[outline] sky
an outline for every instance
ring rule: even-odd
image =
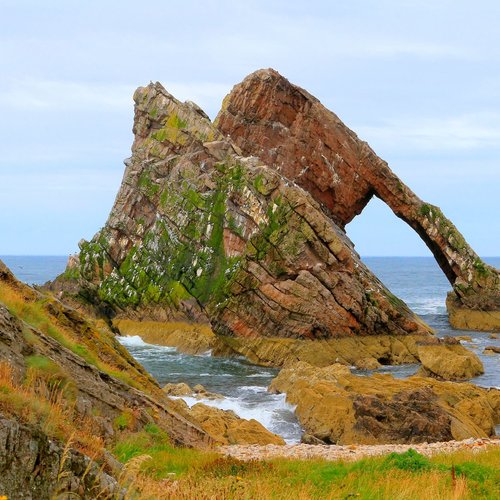
[[[495,0],[355,0],[305,1],[215,0],[193,1],[63,0],[0,0],[0,255],[66,255],[77,251],[80,238],[90,239],[105,222],[122,179],[124,159],[131,155],[134,88],[158,80],[179,99],[196,101],[213,119],[231,87],[257,68],[272,67],[317,97],[375,150],[422,199],[440,206],[481,256],[500,255],[500,4]],[[379,200],[373,200],[346,229],[361,255],[431,255],[422,241]]]

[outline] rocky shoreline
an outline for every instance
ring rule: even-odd
[[[325,445],[297,444],[281,446],[277,445],[242,445],[224,446],[217,449],[220,453],[243,461],[260,460],[269,460],[278,458],[295,459],[320,459],[330,461],[347,460],[352,461],[367,457],[382,456],[391,453],[403,453],[412,449],[425,456],[432,456],[438,454],[469,450],[480,452],[493,447],[500,446],[500,438],[493,438],[469,439],[458,441],[451,441],[415,444],[348,445]]]

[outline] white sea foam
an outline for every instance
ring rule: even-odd
[[[148,344],[144,342],[140,336],[135,335],[133,336],[118,336],[116,337],[121,344],[127,347],[145,346],[149,345]]]
[[[131,336],[116,336],[117,340],[125,347],[149,347],[157,349],[161,351],[165,351],[172,352],[176,351],[176,347],[161,346],[144,342],[140,336],[135,335]]]
[[[267,392],[267,388],[262,386],[241,386],[239,389],[239,390],[248,392],[253,393],[265,393]]]
[[[291,422],[287,422],[286,413],[293,413],[295,407],[286,402],[284,393],[277,395],[269,395],[266,401],[260,402],[258,406],[254,405],[250,405],[238,398],[226,398],[221,400],[205,399],[199,399],[189,396],[176,397],[182,399],[191,407],[195,404],[200,402],[209,406],[225,410],[231,410],[241,418],[250,419],[255,419],[272,432],[278,433],[282,435],[287,443],[294,443],[299,441],[301,432],[300,426]],[[259,390],[266,392],[265,388],[259,387]],[[286,425],[286,432],[282,431]]]
[[[426,298],[419,298],[409,302],[409,306],[415,313],[420,314],[445,314],[446,312],[445,297],[428,297]]]
[[[194,356],[205,357],[210,357],[212,354],[212,350],[210,350],[212,349],[208,350],[204,352],[197,354]]]

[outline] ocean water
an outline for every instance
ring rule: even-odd
[[[14,256],[10,255],[2,256],[0,254],[0,259],[8,266],[18,279],[26,283],[40,285],[52,280],[60,274],[64,272],[68,260],[68,256]]]
[[[255,418],[270,430],[281,435],[290,443],[298,441],[302,431],[293,413],[293,407],[287,404],[283,395],[272,395],[267,392],[268,385],[277,373],[276,369],[256,366],[241,358],[228,359],[211,357],[209,353],[199,356],[180,354],[173,348],[145,344],[139,337],[128,337],[120,339],[132,354],[161,384],[185,382],[191,386],[201,383],[207,390],[225,395],[225,399],[218,401],[210,400],[201,402],[224,409],[231,409],[243,418]],[[498,355],[490,356],[481,354],[485,346],[492,345],[500,346],[500,340],[489,339],[489,333],[453,330],[449,325],[445,305],[446,294],[450,289],[450,285],[432,257],[367,257],[362,259],[368,266],[394,294],[401,298],[435,330],[438,336],[450,336],[469,335],[473,340],[464,344],[479,355],[485,367],[485,374],[471,380],[476,384],[487,387],[500,387],[500,359]],[[30,283],[41,284],[55,277],[64,270],[68,257],[38,257],[0,256],[20,280]],[[392,374],[397,377],[405,377],[412,374],[419,368],[415,365],[400,366],[384,366],[378,371]],[[492,265],[500,269],[500,257],[484,258]],[[189,405],[199,401],[192,398],[184,398]],[[363,376],[369,372],[356,371]]]

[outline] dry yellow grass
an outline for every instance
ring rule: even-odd
[[[102,371],[119,379],[136,388],[152,392],[159,390],[147,372],[135,362],[128,352],[104,326],[84,321],[74,324],[62,314],[63,308],[59,303],[52,298],[37,294],[34,290],[20,283],[9,284],[4,282],[0,282],[0,303],[4,303],[12,313],[29,325],[54,339]],[[36,344],[37,338],[27,330],[26,334],[29,341]]]
[[[91,418],[77,415],[74,408],[74,403],[65,396],[64,389],[58,385],[50,386],[45,378],[37,375],[35,370],[31,370],[23,383],[16,382],[11,364],[1,360],[0,365],[0,409],[4,414],[12,416],[25,423],[39,426],[48,436],[66,442],[71,438],[73,447],[91,457],[101,457],[104,450],[104,444],[102,438],[95,435],[94,430],[95,426]]]

